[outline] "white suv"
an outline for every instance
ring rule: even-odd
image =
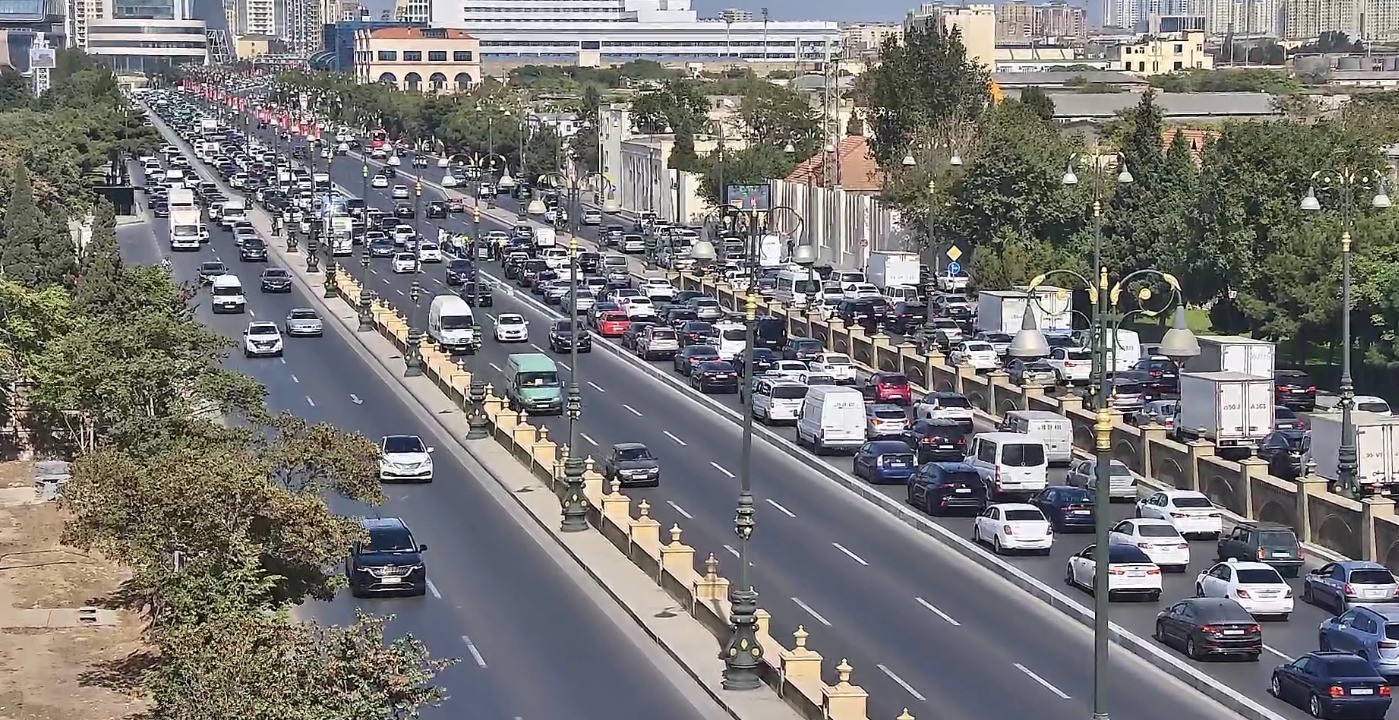
[[[425,445],[420,437],[413,435],[391,435],[381,438],[379,478],[381,482],[404,481],[431,482],[433,478],[433,463],[431,455],[435,448]]]
[[[244,332],[243,349],[245,357],[252,357],[281,356],[283,352],[283,340],[277,324],[271,322],[257,321],[249,324]]]

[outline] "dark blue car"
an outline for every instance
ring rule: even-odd
[[[1066,486],[1049,486],[1032,496],[1029,502],[1039,508],[1057,532],[1091,532],[1095,529],[1096,515],[1093,495],[1088,490],[1078,487]]]
[[[1279,666],[1272,673],[1269,692],[1278,698],[1309,712],[1312,717],[1321,718],[1347,717],[1362,720],[1383,720],[1391,704],[1391,688],[1367,660],[1351,653],[1318,651],[1308,653],[1287,664]]]
[[[859,448],[854,457],[853,470],[855,476],[866,480],[873,484],[905,484],[916,468],[916,460],[912,449],[904,441],[894,440],[874,440],[867,442]]]

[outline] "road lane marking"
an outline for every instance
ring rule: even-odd
[[[313,399],[309,396],[306,396],[305,398],[307,402],[310,406],[315,407],[315,403]]]
[[[396,291],[400,296],[404,296],[406,294],[400,289],[396,289]]]
[[[491,362],[493,363],[489,363],[489,366],[498,372],[503,373],[503,371],[501,367],[495,363]]]
[[[921,702],[926,702],[926,698],[908,683],[883,664],[877,664],[877,668],[912,696]]]
[[[605,389],[590,381],[589,380],[588,385],[599,392],[606,393]]]
[[[285,365],[286,363],[285,357],[279,357],[279,361],[283,364]]]
[[[559,362],[557,364],[567,370],[572,371],[572,369],[567,363]]]
[[[589,443],[594,446],[598,446],[598,443],[585,433],[579,432],[579,436],[583,439]]]
[[[825,618],[800,599],[796,597],[791,597],[792,601],[800,608],[806,612],[823,625],[828,627],[832,624]]]
[[[441,594],[431,580],[428,580],[426,584],[429,591],[434,598],[441,599]]]
[[[960,626],[960,623],[943,611],[919,596],[914,599],[921,605],[930,611],[937,615],[950,624],[954,626]]]
[[[832,546],[840,551],[863,566],[867,566],[870,564],[862,558],[839,543],[833,541]]]
[[[624,404],[623,405],[624,408],[633,414],[638,417],[642,417],[642,413],[633,408],[630,405]]]
[[[680,514],[687,519],[694,519],[692,515],[672,500],[666,500],[667,504]]]
[[[664,434],[678,444],[682,446],[687,446],[687,443],[668,431],[663,431]]]
[[[354,404],[359,405],[363,404],[363,401],[355,394],[351,393],[350,396],[351,399]]]
[[[462,639],[466,645],[469,652],[473,659],[480,668],[486,668],[487,664],[477,647],[467,635],[462,635]]]
[[[542,353],[546,352],[544,348],[537,344],[533,343],[531,343],[531,347]]]
[[[248,313],[250,317],[256,317],[256,312],[250,309],[249,308]]]
[[[769,498],[765,501],[779,511],[791,518],[796,518],[795,514],[779,503]]]
[[[723,544],[724,549],[737,558],[740,557],[740,552],[729,544]]]
[[[1071,699],[1071,697],[1046,680],[1023,665],[1015,662],[1014,667],[1021,671],[1033,680],[1062,699]]]
[[[1272,647],[1265,644],[1264,649],[1284,660],[1290,662],[1294,660],[1292,657]]]
[[[734,478],[736,476],[726,469],[716,463],[711,461],[711,466],[730,478]]]
[[[297,375],[292,374],[291,376],[290,374],[290,379],[295,383],[299,383],[299,379],[295,376]]]

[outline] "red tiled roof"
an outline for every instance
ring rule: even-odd
[[[390,27],[388,28],[381,28],[370,31],[370,37],[374,39],[393,40],[423,39],[434,40],[469,40],[475,38],[466,31],[459,29],[400,27]]]
[[[869,150],[867,139],[861,136],[847,136],[837,144],[835,153],[831,154],[822,150],[797,165],[785,180],[790,183],[824,186],[826,182],[826,170],[829,163],[834,163],[838,182],[842,189],[854,192],[880,192],[884,186],[884,177]]]
[[[1163,130],[1163,149],[1168,150],[1173,143],[1176,135],[1182,135],[1193,156],[1197,161],[1201,158],[1204,147],[1208,141],[1216,139],[1221,135],[1218,131],[1180,127],[1168,127]]]

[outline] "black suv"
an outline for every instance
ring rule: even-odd
[[[425,211],[427,219],[446,219],[448,212],[446,202],[433,200],[428,203]]]
[[[260,278],[260,290],[265,293],[290,293],[292,289],[292,277],[287,269],[281,268],[268,268],[263,271]]]
[[[907,486],[907,502],[930,515],[941,515],[952,509],[964,509],[979,513],[990,503],[991,489],[974,467],[962,462],[932,462],[923,465],[909,478]]]
[[[1316,387],[1314,382],[1307,373],[1299,370],[1278,370],[1274,373],[1275,395],[1275,405],[1284,406],[1301,411],[1313,411],[1316,406]]]
[[[1270,522],[1245,522],[1237,525],[1226,535],[1222,535],[1218,541],[1217,557],[1221,561],[1232,559],[1261,562],[1273,566],[1283,577],[1297,578],[1304,561],[1304,552],[1293,529],[1282,524]]]
[[[494,303],[491,287],[488,283],[482,282],[479,289],[479,299],[477,295],[478,291],[476,281],[469,280],[462,283],[457,292],[469,305],[483,307],[493,307]]]
[[[967,442],[972,433],[972,429],[960,421],[947,419],[916,420],[902,435],[903,441],[915,450],[918,463],[959,461],[966,456]]]
[[[397,518],[366,518],[361,522],[368,540],[353,544],[344,566],[352,596],[359,597],[382,593],[398,593],[422,597],[427,591],[427,576],[422,554],[427,549],[426,545],[417,544],[410,530],[402,520]]]
[[[576,341],[578,352],[583,353],[591,352],[592,346],[591,334],[580,323],[576,333],[572,324],[569,320],[558,320],[551,324],[548,334],[549,349],[560,354],[572,350]]]

